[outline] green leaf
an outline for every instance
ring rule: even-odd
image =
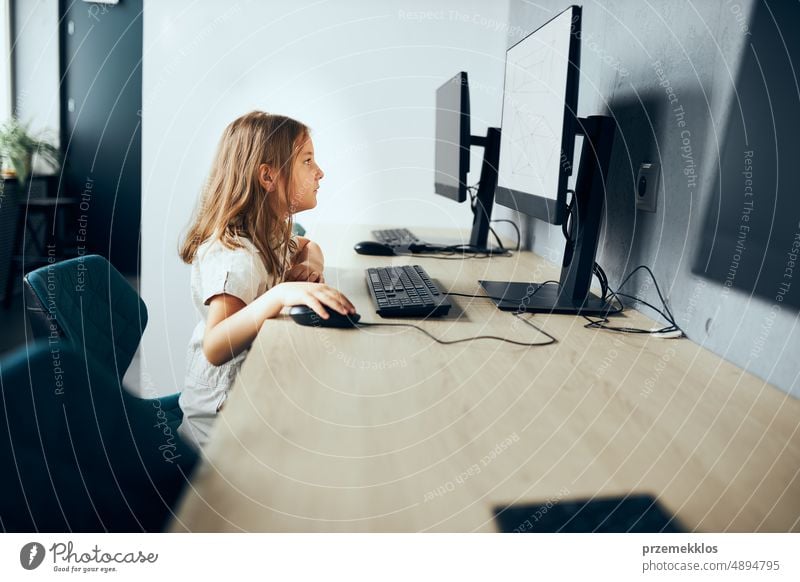
[[[61,157],[59,149],[50,143],[39,138],[30,135],[28,125],[20,122],[16,117],[12,117],[0,129],[0,155],[16,172],[20,185],[24,186],[29,176],[31,169],[31,161],[34,154],[49,164],[58,169],[61,163]]]

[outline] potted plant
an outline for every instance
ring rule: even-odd
[[[21,186],[25,184],[30,174],[33,155],[35,153],[47,163],[57,168],[60,162],[59,150],[54,145],[31,136],[28,131],[28,127],[15,118],[12,118],[0,128],[0,155],[3,159],[3,175],[7,177],[15,174]]]

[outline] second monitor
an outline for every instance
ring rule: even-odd
[[[489,127],[486,136],[472,135],[470,125],[470,99],[467,73],[462,71],[440,86],[436,92],[436,120],[435,129],[434,192],[461,204],[469,199],[473,212],[473,221],[468,244],[448,248],[468,252],[493,252],[497,250],[487,246],[491,214],[498,174],[497,173],[500,145],[500,129]],[[472,196],[466,179],[470,169],[470,155],[472,146],[484,147],[484,152],[479,184],[476,195]],[[405,229],[391,229],[386,231],[373,231],[374,236],[383,242],[398,246],[416,243],[425,244]],[[433,251],[442,248],[431,241],[427,241]]]

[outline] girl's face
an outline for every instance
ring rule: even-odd
[[[290,204],[289,213],[292,214],[314,208],[317,203],[316,198],[320,180],[324,177],[324,173],[315,160],[313,142],[310,137],[306,137],[299,145],[299,153],[294,159],[291,171],[289,203]]]

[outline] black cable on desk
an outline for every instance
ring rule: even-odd
[[[661,291],[654,274],[650,268],[645,265],[640,265],[631,271],[623,280],[620,284],[618,289],[621,289],[631,278],[637,271],[644,270],[649,274],[655,286],[658,295],[665,310],[659,309],[641,298],[618,291],[608,289],[611,296],[615,297],[620,305],[620,310],[615,313],[620,313],[624,308],[620,296],[632,299],[650,308],[663,317],[671,325],[655,330],[651,330],[639,328],[619,327],[607,325],[610,321],[605,317],[597,320],[593,320],[585,316],[584,317],[589,323],[585,325],[586,328],[595,329],[601,329],[621,333],[648,334],[652,335],[657,334],[676,332],[680,332],[681,336],[686,336],[685,332],[679,327]]]
[[[666,333],[678,331],[685,335],[675,322],[671,312],[665,302],[652,272],[647,266],[642,265],[633,270],[623,281],[620,287],[626,283],[635,272],[641,269],[645,269],[651,274],[658,293],[664,304],[666,313],[644,300],[634,296],[618,291],[611,290],[608,286],[607,279],[599,265],[594,264],[599,272],[595,271],[603,289],[603,299],[610,297],[616,298],[619,308],[608,315],[615,315],[624,312],[624,305],[621,300],[620,296],[629,298],[639,302],[655,311],[668,321],[671,325],[655,330],[650,330],[638,328],[608,326],[609,320],[605,317],[593,320],[586,316],[582,316],[588,323],[584,326],[588,329],[600,329],[624,333],[653,334]],[[473,295],[447,291],[443,294],[471,298],[484,298],[496,301],[504,299],[485,295]],[[519,299],[521,301],[536,294],[544,285],[560,283],[554,280],[548,280],[538,285],[534,292]],[[522,319],[530,325],[534,325],[527,320]],[[521,312],[514,312],[517,316]],[[538,330],[548,335],[542,330]]]
[[[456,260],[460,261],[472,259],[487,259],[492,257],[490,256],[507,256],[505,255],[495,255],[475,253],[469,254],[465,252],[438,252],[424,253],[395,253],[395,256],[404,256],[418,258],[425,258],[445,260]]]
[[[528,321],[520,317],[520,319],[543,334],[550,338],[548,342],[521,342],[497,336],[484,335],[454,340],[441,340],[423,328],[415,324],[407,323],[378,323],[360,322],[355,326],[360,327],[375,327],[379,326],[402,327],[410,327],[422,332],[436,342],[443,345],[449,345],[478,340],[483,339],[495,340],[525,347],[533,347],[550,345],[557,342],[556,338]]]
[[[468,244],[448,245],[437,245],[421,242],[411,244],[406,246],[410,252],[405,253],[395,251],[395,256],[406,256],[418,258],[429,258],[447,260],[483,259],[502,256],[505,257],[511,256],[511,252],[504,248],[500,248],[499,251],[485,250],[477,249]]]
[[[548,343],[555,343],[557,342],[556,338],[551,335],[547,332],[541,328],[540,328],[534,324],[528,319],[522,317],[521,312],[514,312],[513,315],[528,325],[532,327],[541,333],[547,336],[553,340]],[[548,344],[542,344],[545,345],[550,345]]]
[[[414,324],[398,323],[360,323],[356,325],[373,326],[391,326],[412,327],[422,332],[435,341],[440,344],[447,345],[482,339],[490,339],[509,343],[526,347],[530,347],[550,345],[558,341],[555,337],[537,326],[527,319],[521,317],[521,312],[514,312],[513,315],[531,327],[548,337],[550,341],[544,342],[521,342],[495,336],[477,336],[455,340],[440,340],[424,329]],[[475,298],[481,298],[493,300],[500,300],[503,298],[497,298],[486,295],[471,295],[453,292],[443,292],[444,295],[451,295]],[[532,296],[544,286],[548,284],[559,283],[553,280],[549,280],[537,286],[533,293],[524,297],[528,297]]]
[[[632,299],[652,309],[671,324],[656,330],[618,326],[610,326],[607,317],[592,319],[584,315],[582,316],[588,323],[584,326],[588,329],[599,329],[622,333],[649,334],[659,334],[677,331],[684,337],[686,333],[678,326],[672,313],[664,298],[656,279],[651,269],[645,265],[641,265],[632,270],[622,281],[619,288],[623,287],[637,271],[644,270],[648,273],[653,281],[659,297],[664,307],[663,311],[642,299],[610,288],[606,274],[599,264],[594,263],[593,271],[601,284],[602,298],[605,302],[609,297],[615,298],[620,307],[608,315],[614,315],[622,313],[625,309],[620,296]],[[502,298],[485,295],[475,295],[453,292],[444,292],[445,295],[450,295],[471,298],[484,298],[499,302]],[[533,293],[520,299],[521,301],[536,294],[546,284],[559,284],[559,281],[549,280],[538,285]],[[547,333],[537,327],[537,329],[550,337]],[[533,325],[528,321],[523,319],[528,325]],[[516,316],[521,312],[515,312]]]

